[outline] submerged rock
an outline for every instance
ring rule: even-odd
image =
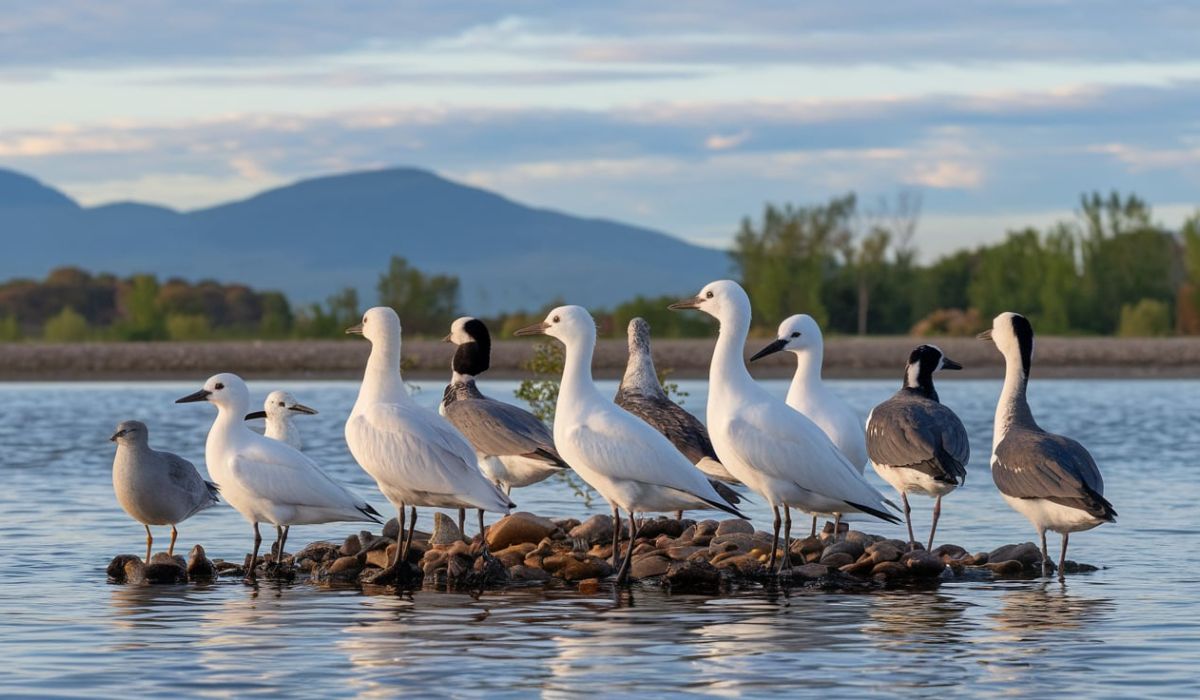
[[[207,558],[205,550],[201,545],[197,544],[190,550],[186,571],[188,579],[194,581],[203,581],[216,579],[218,575],[217,569],[213,562]]]
[[[113,558],[107,567],[106,572],[108,579],[115,583],[141,583],[145,581],[144,572],[145,565],[140,557],[130,554],[122,554]]]

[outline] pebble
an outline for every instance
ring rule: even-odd
[[[361,549],[361,542],[358,536],[352,535],[346,538],[339,551],[342,556],[355,556]]]
[[[727,519],[720,522],[716,530],[716,536],[738,533],[751,534],[755,532],[753,525],[748,521],[743,519]]]
[[[218,572],[215,565],[207,558],[205,550],[201,545],[198,544],[193,546],[189,554],[186,570],[187,578],[192,581],[212,580],[218,578]]]
[[[434,517],[434,527],[428,541],[430,547],[446,546],[451,544],[464,542],[465,539],[462,532],[455,521],[448,516],[440,512],[435,512]]]
[[[384,524],[382,531],[382,536],[392,539],[394,541],[398,539],[400,530],[398,519],[393,517]]]
[[[1031,542],[1005,545],[992,550],[988,555],[988,563],[999,563],[1009,561],[1015,561],[1020,562],[1023,568],[1032,570],[1041,568],[1042,553],[1037,545]]]
[[[598,514],[590,517],[568,531],[570,537],[584,540],[590,545],[594,545],[606,543],[611,544],[612,536],[612,519],[610,515]]]
[[[720,572],[710,563],[703,561],[685,561],[683,562],[671,562],[664,576],[664,582],[670,589],[678,591],[717,588],[721,582]]]
[[[635,557],[631,565],[630,574],[633,578],[638,579],[649,578],[666,574],[671,565],[671,560],[664,556],[657,554],[646,555],[648,556]]]
[[[487,539],[489,547],[497,550],[506,548],[514,544],[530,542],[539,542],[559,529],[553,521],[525,512],[516,512],[504,517],[488,528]]]
[[[818,563],[809,563],[792,569],[792,574],[796,577],[812,579],[824,577],[831,573],[831,567],[827,565]]]

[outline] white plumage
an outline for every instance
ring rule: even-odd
[[[265,436],[285,443],[297,450],[302,450],[301,433],[294,423],[293,417],[298,414],[309,415],[316,415],[317,411],[296,401],[295,397],[288,392],[278,390],[272,392],[265,398],[263,410],[248,414],[245,419],[265,418]]]

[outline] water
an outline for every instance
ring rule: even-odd
[[[1044,426],[1081,439],[1100,463],[1121,521],[1072,538],[1071,558],[1108,568],[1065,581],[947,582],[935,590],[848,595],[747,589],[723,598],[669,595],[647,587],[585,595],[570,589],[523,589],[472,595],[427,591],[401,596],[323,589],[308,585],[247,587],[230,580],[206,586],[118,586],[105,583],[105,565],[114,554],[144,552],[143,528],[122,513],[111,490],[111,428],[123,418],[147,420],[153,445],[181,453],[200,464],[212,406],[172,404],[199,383],[15,384],[0,386],[0,539],[0,695],[372,695],[565,696],[579,694],[768,695],[785,688],[839,696],[1043,696],[1066,692],[1081,696],[1193,697],[1200,693],[1199,559],[1195,555],[1198,489],[1195,416],[1200,414],[1200,381],[1036,381],[1031,398]],[[1001,501],[986,470],[997,381],[947,381],[938,388],[971,431],[973,454],[967,486],[947,498],[938,537],[975,551],[1035,537],[1029,525]],[[257,397],[284,386],[322,414],[300,419],[312,456],[385,511],[387,504],[349,457],[341,424],[354,400],[354,383],[268,382],[251,385]],[[250,547],[250,526],[224,506],[182,524],[179,550],[201,541],[213,557],[238,558]],[[547,515],[582,517],[594,512],[553,481],[514,494],[522,508]],[[838,389],[863,413],[892,392],[896,382],[837,382]],[[316,539],[342,539],[355,525],[295,527],[291,550]],[[688,408],[704,405],[704,382],[684,382]],[[417,398],[432,406],[440,396],[440,385],[426,381]],[[930,501],[915,499],[916,527],[927,529]],[[483,382],[485,392],[511,397],[512,382]],[[761,529],[770,523],[764,507],[748,508]],[[899,537],[903,528],[880,524],[866,529]],[[155,544],[165,546],[169,532],[160,527]],[[770,388],[783,396],[786,384],[772,381]]]

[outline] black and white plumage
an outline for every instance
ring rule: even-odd
[[[1027,389],[1034,345],[1034,335],[1031,323],[1021,314],[1005,312],[993,319],[993,328],[980,334],[981,338],[992,340],[1005,357],[1006,367],[1004,386],[996,409],[991,465],[994,482],[1009,506],[1029,519],[1038,532],[1043,553],[1043,574],[1048,573],[1049,557],[1045,534],[1047,530],[1063,534],[1058,573],[1061,577],[1070,533],[1088,530],[1106,522],[1115,522],[1117,512],[1105,496],[1102,476],[1092,456],[1082,445],[1072,439],[1044,431],[1035,421],[1027,401]]]
[[[933,373],[942,369],[959,370],[962,366],[948,358],[934,345],[921,345],[912,351],[907,364],[901,389],[889,399],[874,408],[867,420],[867,449],[874,471],[900,493],[911,545],[914,539],[907,493],[919,493],[936,498],[928,546],[931,550],[941,509],[941,499],[965,481],[969,452],[969,443],[966,429],[955,413],[941,403],[933,383]]]
[[[633,318],[628,325],[628,341],[629,357],[624,375],[615,397],[616,405],[638,417],[661,433],[701,471],[709,477],[715,489],[731,504],[741,503],[741,497],[725,483],[741,483],[726,470],[717,457],[706,428],[695,416],[671,400],[666,394],[658,378],[651,353],[649,324],[643,318]]]

